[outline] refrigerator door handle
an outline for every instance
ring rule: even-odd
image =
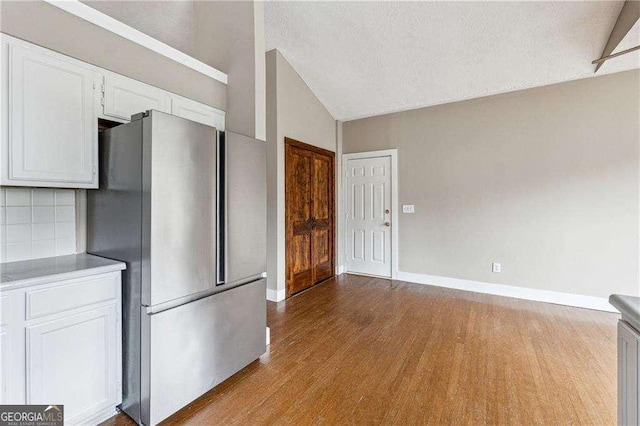
[[[216,286],[225,284],[226,278],[226,255],[227,203],[226,161],[226,141],[225,132],[219,131],[217,134],[217,223],[217,252],[216,261],[217,275]]]

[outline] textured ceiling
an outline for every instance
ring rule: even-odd
[[[267,2],[265,6],[266,50],[279,49],[316,95],[336,119],[347,120],[478,97],[593,76],[591,61],[599,57],[624,2],[618,1],[586,2]],[[640,51],[607,61],[597,75],[640,68]],[[640,44],[640,31],[637,23],[616,51]]]

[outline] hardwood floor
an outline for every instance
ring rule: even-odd
[[[342,275],[278,304],[269,302],[268,317],[272,342],[266,355],[167,420],[166,424],[488,424],[616,424],[616,314],[351,275]],[[131,421],[122,414],[104,424],[109,425],[129,425]]]

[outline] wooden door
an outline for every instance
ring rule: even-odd
[[[287,297],[333,276],[334,266],[334,153],[287,138],[285,138],[285,176],[286,258],[286,267]]]

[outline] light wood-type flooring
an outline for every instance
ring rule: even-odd
[[[166,420],[165,424],[235,424],[258,425],[285,424],[297,425],[316,424],[513,424],[582,424],[615,425],[616,415],[616,314],[353,275],[341,275],[283,302],[268,302],[268,324],[271,330],[271,343],[266,354],[231,378]],[[109,425],[128,425],[133,423],[123,413],[105,423]]]

